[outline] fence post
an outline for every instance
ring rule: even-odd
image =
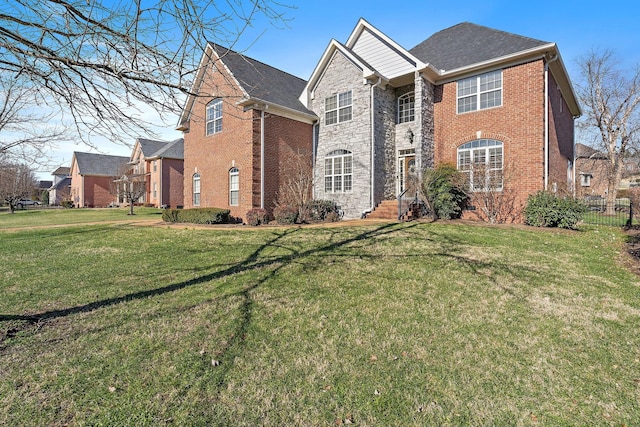
[[[631,227],[633,223],[633,201],[630,201],[629,210],[629,217],[626,225],[629,227]]]

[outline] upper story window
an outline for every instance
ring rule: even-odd
[[[499,141],[488,139],[481,139],[469,142],[459,146],[457,151],[458,157],[458,169],[467,175],[469,187],[472,191],[501,191],[503,188],[503,143]]]
[[[239,203],[239,170],[235,167],[229,170],[229,204],[236,207]]]
[[[333,95],[329,97],[325,98],[325,124],[329,125],[351,120],[352,118],[352,91],[348,91]]]
[[[415,101],[415,97],[414,92],[410,92],[403,95],[398,98],[398,123],[402,123],[414,121],[415,117],[414,110]]]
[[[196,174],[193,175],[193,205],[195,206],[199,206],[200,204],[200,175],[196,173]]]
[[[222,99],[215,99],[208,104],[206,108],[206,136],[218,133],[222,131],[222,107],[223,109]]]
[[[155,160],[153,162],[153,171],[156,172],[157,170],[157,162],[159,161]]]
[[[353,156],[351,152],[346,150],[334,150],[325,157],[325,191],[329,193],[336,193],[351,192],[353,183],[352,180],[353,174],[353,170],[352,166],[353,162]]]
[[[479,75],[457,81],[457,113],[463,113],[501,106],[502,104],[502,70],[499,70]]]

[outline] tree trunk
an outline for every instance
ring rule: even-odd
[[[129,215],[134,215],[134,207],[133,200],[130,199],[129,204]]]

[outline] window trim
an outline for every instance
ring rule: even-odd
[[[205,135],[208,136],[216,134],[222,132],[223,106],[222,98],[216,98],[209,102],[206,107],[205,126]]]
[[[337,93],[325,98],[325,125],[331,125],[341,123],[352,120],[353,116],[353,94],[352,90]],[[348,95],[348,103],[340,97]],[[334,118],[332,113],[336,113]],[[348,119],[346,117],[348,113]],[[331,115],[331,119],[328,117]]]
[[[456,83],[456,110],[457,114],[464,114],[489,109],[503,107],[504,89],[503,69],[492,71],[457,80]],[[481,90],[481,79],[488,76],[500,73],[500,86],[489,89]],[[496,92],[500,92],[499,101],[496,105],[489,106],[482,108],[482,95]],[[467,99],[475,96],[475,104],[474,108],[465,111],[461,111],[461,99]],[[475,80],[472,92],[461,95],[459,90],[463,89],[460,85],[465,82],[472,82]]]
[[[353,193],[353,152],[346,150],[340,149],[330,152],[325,156],[324,171],[324,192],[330,194]],[[338,168],[335,167],[339,164],[339,173],[334,173]],[[328,166],[330,161],[330,169]]]
[[[457,147],[456,153],[457,161],[457,169],[466,175],[469,186],[469,191],[473,192],[492,191],[504,191],[504,142],[497,140],[484,138],[470,141]],[[482,157],[484,160],[485,172],[484,185],[478,188],[474,183],[474,167],[476,157]],[[496,188],[490,188],[487,186],[492,172],[499,171],[501,179],[500,186]],[[500,149],[500,167],[490,167],[491,161],[491,150]],[[463,165],[461,153],[469,153],[468,156],[464,156],[467,160]],[[476,153],[482,153],[482,156],[476,156]]]
[[[410,91],[398,97],[397,104],[397,122],[398,124],[411,122],[415,121],[415,91]],[[409,104],[409,114],[404,114],[404,108],[406,104]],[[405,99],[409,99],[409,101],[405,103]]]
[[[239,206],[239,196],[240,186],[239,173],[239,169],[233,166],[229,171],[229,206]],[[234,195],[235,197],[235,204],[234,201]]]
[[[199,173],[195,173],[192,177],[192,200],[193,206],[200,206],[201,184],[201,177]]]

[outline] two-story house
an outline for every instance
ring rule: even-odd
[[[184,142],[182,138],[171,141],[152,140],[143,138],[138,138],[133,148],[129,163],[134,174],[143,175],[145,184],[145,193],[138,202],[158,207],[177,207],[183,205],[183,196]]]
[[[129,157],[80,152],[74,152],[72,158],[70,169],[71,184],[70,185],[70,195],[75,207],[106,207],[112,204],[118,203],[118,196],[114,181],[125,169],[129,161]]]
[[[57,206],[60,205],[63,200],[70,200],[70,183],[71,185],[70,171],[70,167],[59,167],[51,173],[54,177],[51,187],[48,189],[49,193],[49,204]]]
[[[184,208],[209,207],[228,208],[234,217],[243,218],[250,209],[263,208],[270,212],[274,207],[278,192],[286,180],[290,164],[294,159],[302,156],[311,163],[314,115],[297,98],[307,84],[304,80],[265,64],[209,42],[201,60],[199,70],[181,116],[178,129],[184,132]]]
[[[394,200],[405,192],[413,193],[423,169],[445,162],[452,163],[467,175],[472,191],[483,191],[489,179],[499,190],[509,188],[522,204],[528,195],[542,189],[567,190],[573,183],[573,158],[574,120],[581,112],[556,44],[537,40],[468,23],[464,23],[440,31],[408,51],[361,18],[345,44],[332,39],[300,96],[301,102],[318,116],[316,137],[314,141],[314,198],[335,200],[349,219],[372,212],[381,201]]]

